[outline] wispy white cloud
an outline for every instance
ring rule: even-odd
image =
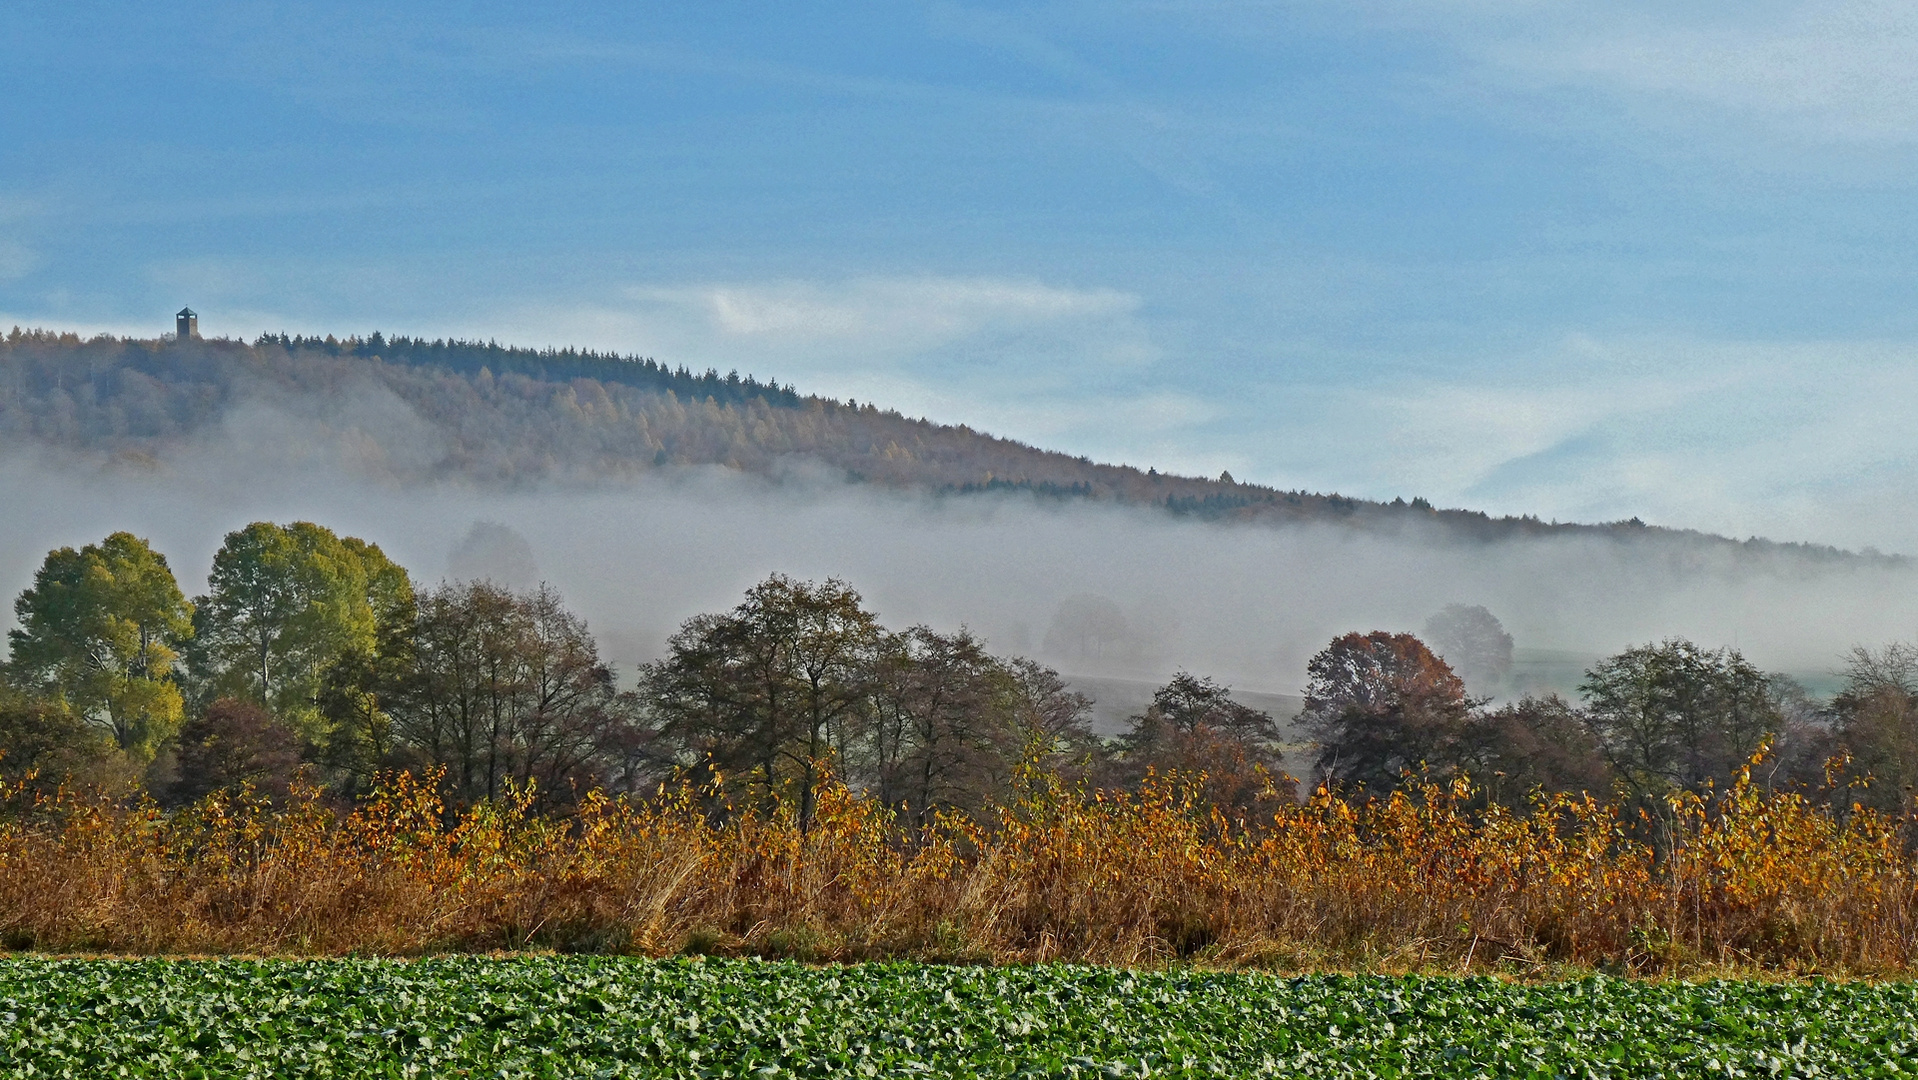
[[[1637,517],[1682,527],[1918,551],[1918,521],[1910,512],[1918,491],[1918,345],[1898,342],[1745,342],[1678,338],[1598,340],[1580,337],[1452,379],[1412,385],[1343,387],[1324,395],[1297,430],[1263,445],[1261,456],[1365,494],[1419,493],[1451,505],[1580,521]]]
[[[1131,320],[1140,305],[1137,297],[1114,290],[1061,288],[1035,282],[958,278],[874,278],[839,284],[788,282],[768,284],[723,284],[669,288],[637,287],[627,293],[641,310],[690,316],[724,338],[782,351],[860,351],[868,355],[902,357],[949,346],[971,338],[1070,325],[1084,326]],[[1140,360],[1139,350],[1123,350],[1109,359]]]
[[[8,282],[17,281],[27,276],[41,262],[37,252],[26,244],[0,237],[0,282]]]
[[[1109,288],[1068,286],[1027,279],[944,276],[876,276],[836,281],[793,280],[632,285],[590,305],[526,304],[485,329],[504,340],[572,343],[646,354],[696,368],[733,369],[796,383],[808,391],[856,399],[1079,453],[1151,463],[1150,451],[1213,421],[1226,411],[1157,377],[1163,355],[1135,294]],[[1207,448],[1190,447],[1179,457],[1210,464],[1218,456]]]
[[[1642,107],[1637,118],[1661,126],[1695,122],[1700,112],[1810,142],[1913,142],[1918,129],[1918,6],[1884,0],[1802,0],[1734,5],[1657,4],[1557,5],[1515,0],[1414,0],[1373,10],[1391,23],[1414,25],[1449,42],[1507,85],[1597,90]]]
[[[0,284],[21,281],[43,264],[44,260],[34,241],[30,225],[47,214],[45,200],[0,191]]]
[[[1018,383],[1105,371],[1133,371],[1159,358],[1132,294],[1105,288],[1086,289],[1009,279],[914,276],[825,281],[722,282],[635,285],[592,304],[524,303],[505,316],[503,328],[518,340],[552,339],[656,353],[673,361],[811,378],[870,377],[903,371],[928,380],[964,381],[979,369],[1012,369]]]
[[[1380,0],[1334,6],[1301,0],[1196,0],[1154,6],[1233,41],[1289,38],[1306,31],[1344,42],[1396,37],[1419,62],[1380,71],[1382,83],[1413,88],[1421,100],[1475,115],[1520,114],[1562,136],[1573,130],[1621,123],[1625,131],[1677,136],[1685,148],[1754,154],[1747,142],[1755,136],[1801,152],[1809,146],[1904,147],[1918,138],[1918,6],[1893,0],[1755,0],[1740,4],[1702,3],[1695,0],[1616,0],[1599,4],[1554,3],[1543,0]]]

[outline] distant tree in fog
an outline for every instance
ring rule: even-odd
[[[536,585],[540,579],[539,569],[530,544],[521,534],[505,525],[490,521],[476,521],[449,553],[448,570],[454,580],[465,581],[488,580],[510,589],[525,589]]]
[[[1449,604],[1425,623],[1424,640],[1473,690],[1484,693],[1497,689],[1510,674],[1513,662],[1513,639],[1494,615],[1484,606]]]
[[[1058,606],[1042,645],[1044,652],[1049,655],[1097,665],[1138,663],[1147,656],[1149,636],[1133,623],[1113,601],[1104,596],[1089,593],[1069,596]]]
[[[1791,788],[1806,793],[1835,794],[1829,781],[1843,781],[1843,770],[1833,772],[1834,757],[1846,752],[1838,744],[1833,703],[1817,701],[1800,681],[1777,672],[1766,675],[1768,695],[1779,726],[1770,735],[1771,754],[1754,774],[1754,779],[1774,788]],[[1849,809],[1847,801],[1839,809]]]
[[[1336,639],[1309,662],[1304,722],[1319,742],[1316,768],[1322,778],[1385,793],[1397,786],[1403,772],[1452,760],[1471,715],[1464,685],[1451,668],[1413,635],[1375,631],[1368,634],[1351,633]]]

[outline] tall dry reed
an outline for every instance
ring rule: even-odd
[[[1546,798],[1524,812],[1478,806],[1468,785],[1420,785],[1382,801],[1353,801],[1326,792],[1252,822],[1228,821],[1175,777],[1130,794],[1073,791],[1043,781],[987,822],[951,819],[908,836],[882,807],[844,788],[827,788],[809,829],[785,815],[734,814],[717,824],[690,790],[640,802],[591,797],[566,821],[534,815],[525,799],[455,811],[442,803],[431,780],[399,775],[345,815],[308,790],[278,809],[254,799],[216,796],[177,814],[111,799],[17,793],[0,830],[0,937],[9,947],[57,951],[343,954],[542,948],[649,954],[708,951],[825,959],[1072,960],[1133,964],[1174,961],[1297,968],[1552,970],[1557,964],[1667,973],[1729,968],[1860,974],[1910,972],[1918,965],[1918,876],[1904,822],[1863,811],[1840,815],[1791,794],[1768,793],[1746,779],[1707,797],[1683,796],[1641,816],[1590,799]]]

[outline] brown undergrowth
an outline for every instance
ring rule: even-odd
[[[803,832],[790,815],[735,814],[716,824],[692,790],[640,802],[590,797],[566,820],[536,816],[525,799],[455,811],[442,803],[431,780],[398,775],[346,814],[307,790],[283,806],[217,795],[179,813],[112,799],[17,792],[0,829],[0,940],[13,949],[131,953],[412,954],[528,948],[658,955],[703,952],[840,960],[891,958],[990,962],[1081,961],[1135,965],[1175,962],[1295,969],[1554,971],[1574,967],[1669,975],[1725,970],[1865,975],[1910,973],[1918,963],[1918,878],[1902,821],[1862,811],[1838,816],[1795,795],[1765,792],[1747,779],[1707,797],[1678,797],[1647,817],[1587,799],[1544,798],[1524,812],[1481,807],[1467,784],[1421,784],[1383,801],[1348,800],[1326,792],[1252,822],[1229,821],[1196,799],[1197,786],[1167,778],[1132,794],[1081,792],[1042,782],[987,822],[951,819],[911,836],[874,802],[838,786],[822,791],[817,817]]]

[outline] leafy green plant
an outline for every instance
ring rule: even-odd
[[[1078,966],[946,967],[900,964],[813,967],[753,961],[458,957],[418,961],[117,961],[21,959],[0,962],[0,1074],[12,1077],[310,1077],[493,1076],[719,1077],[1128,1076],[1445,1077],[1911,1076],[1918,1073],[1918,985],[1909,983],[1755,982],[1661,983],[1595,978],[1559,984],[1515,984],[1484,978],[1299,977],[1190,971],[1139,972]]]

